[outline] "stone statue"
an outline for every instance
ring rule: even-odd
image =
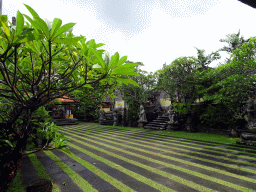
[[[160,104],[158,104],[157,109],[156,111],[158,115],[156,116],[160,117],[162,114],[162,108]]]
[[[143,106],[141,104],[140,109],[139,122],[147,122],[146,115],[145,111]]]
[[[173,105],[170,105],[168,109],[167,114],[170,120],[168,123],[167,128],[167,130],[171,130],[170,129],[174,130],[178,130],[179,128],[179,124],[177,120],[177,114],[174,110]]]
[[[113,110],[113,115],[114,121],[113,126],[117,126],[117,119],[118,121],[117,114],[117,110]]]
[[[100,110],[99,115],[99,123],[102,124],[104,119],[104,111],[102,110]]]
[[[173,105],[170,105],[167,113],[169,117],[170,121],[168,122],[171,124],[177,123],[177,121],[174,121],[174,117],[176,116],[176,112],[174,110]]]
[[[255,112],[256,112],[254,108],[254,102],[252,98],[249,98],[248,102],[247,100],[247,113],[244,118],[245,118],[245,121],[246,119],[248,126],[247,124],[247,128],[252,130],[256,128],[256,122],[254,116],[255,116]]]

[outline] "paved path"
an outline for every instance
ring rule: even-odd
[[[256,150],[245,146],[238,147],[233,145],[221,145],[216,143],[199,141],[151,134],[151,130],[140,129],[132,130],[124,130],[111,127],[88,123],[88,124],[68,126],[60,127],[60,132],[64,132],[66,137],[72,139],[69,148],[71,155],[56,149],[47,152],[41,151],[36,153],[36,156],[45,167],[47,172],[62,191],[82,191],[82,183],[86,183],[90,187],[87,191],[93,190],[102,192],[129,191],[149,192],[160,191],[225,191],[229,192],[242,191],[256,191]],[[51,154],[63,164],[70,168],[69,175],[47,155]],[[24,178],[30,178],[34,175],[25,175],[29,173],[23,172]],[[72,182],[77,177],[81,178],[83,182]],[[28,170],[30,165],[29,159],[26,159]],[[66,185],[61,185],[64,181]]]

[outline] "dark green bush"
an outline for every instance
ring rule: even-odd
[[[199,116],[201,121],[201,124],[205,127],[207,127],[217,129],[228,129],[229,125],[232,120],[232,116],[234,116],[229,112],[228,107],[227,105],[223,103],[218,103],[220,104],[210,104],[207,106],[203,107],[201,112]]]

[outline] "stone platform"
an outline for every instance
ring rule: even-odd
[[[254,145],[256,145],[256,133],[248,133],[244,132],[245,133],[241,133],[240,137],[242,139],[236,142],[239,144]]]
[[[75,118],[67,118],[65,119],[51,119],[50,122],[54,122],[55,124],[59,126],[60,125],[71,125],[78,124],[77,119]]]

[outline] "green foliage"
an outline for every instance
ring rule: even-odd
[[[131,126],[136,126],[136,123],[138,120],[140,109],[140,105],[144,105],[146,102],[148,98],[148,93],[154,89],[156,78],[155,74],[151,73],[147,73],[146,71],[142,71],[142,70],[138,68],[144,64],[140,62],[137,62],[138,66],[135,71],[140,75],[136,76],[128,76],[126,77],[132,79],[140,86],[135,86],[132,84],[128,85],[124,81],[124,83],[120,88],[121,93],[124,99],[128,106],[127,116],[127,120],[132,124],[134,124]],[[133,66],[130,61],[127,61],[125,65],[128,65]]]
[[[215,105],[209,105],[204,108],[202,113],[200,115],[200,119],[202,123],[205,127],[216,128],[227,128],[230,123],[230,122],[234,121],[232,119],[232,113],[229,112],[229,106],[223,102]]]
[[[123,65],[127,57],[126,55],[120,59],[118,52],[112,57],[110,63],[106,64],[102,57],[103,50],[96,50],[105,44],[96,44],[94,39],[86,42],[86,38],[82,36],[76,37],[72,34],[72,29],[75,24],[71,23],[63,25],[61,20],[56,18],[51,22],[42,20],[36,12],[30,6],[25,5],[33,17],[33,18],[19,12],[17,14],[17,25],[9,29],[6,16],[0,16],[1,24],[4,30],[0,32],[1,44],[0,50],[3,67],[0,74],[0,88],[2,92],[1,97],[11,101],[10,105],[21,108],[21,112],[26,105],[33,112],[38,108],[55,99],[63,95],[83,87],[93,88],[94,85],[102,81],[113,81],[129,83],[138,86],[136,82],[126,78],[122,78],[122,75],[138,75],[133,70],[135,65]],[[14,123],[20,118],[18,114],[11,118],[6,115],[7,119],[3,116],[2,121],[5,119]],[[24,17],[30,22],[24,26]],[[95,65],[100,65],[102,68],[94,68]]]
[[[10,103],[10,100],[6,99],[7,98],[0,97],[0,122],[2,122],[6,119],[7,119],[9,114],[12,110],[13,109],[13,105],[11,101]]]
[[[188,106],[194,102],[197,98],[201,96],[200,91],[205,85],[207,83],[204,78],[204,74],[207,69],[206,65],[210,64],[214,60],[219,58],[219,54],[215,52],[207,56],[204,56],[204,50],[197,49],[198,53],[198,60],[194,57],[180,57],[176,59],[169,65],[168,65],[163,69],[158,72],[159,76],[157,85],[157,89],[165,92],[169,94],[174,107],[174,110],[180,114],[178,115],[186,115],[189,111]]]
[[[102,105],[103,100],[108,96],[110,98],[115,98],[114,91],[121,83],[114,79],[108,78],[107,78],[95,84],[94,85],[93,89],[88,89],[87,87],[83,87],[74,91],[70,94],[71,97],[76,98],[80,100],[80,102],[76,104],[76,108],[73,112],[74,116],[80,117],[78,116],[86,117],[87,120],[91,119],[95,120],[98,119],[98,110]],[[110,59],[108,53],[106,53],[105,56],[104,61],[106,65],[109,65],[110,61]]]
[[[30,6],[25,5],[33,17],[17,12],[17,25],[9,27],[6,15],[0,15],[0,59],[1,63],[0,72],[0,133],[1,145],[4,146],[4,154],[9,154],[11,150],[18,154],[25,150],[29,138],[32,139],[33,124],[31,120],[34,118],[40,118],[45,111],[39,109],[33,117],[33,113],[40,107],[58,98],[82,87],[92,88],[96,84],[102,81],[113,81],[130,83],[136,85],[138,84],[131,80],[121,78],[125,73],[127,68],[127,74],[137,75],[132,72],[133,66],[122,65],[127,56],[120,58],[117,52],[110,62],[117,65],[110,66],[102,61],[102,55],[104,50],[97,49],[105,44],[100,43],[96,44],[94,39],[86,42],[85,36],[76,36],[71,32],[75,23],[70,23],[62,25],[62,21],[56,17],[52,22],[41,19],[39,15]],[[48,122],[44,126],[44,136],[54,138],[58,147],[63,146],[65,142],[62,135],[56,135],[54,125]],[[97,64],[101,65],[102,69],[92,68]],[[0,169],[5,165],[1,165]]]
[[[178,112],[178,114],[183,115],[188,113],[188,108],[187,110],[188,103],[175,102],[173,103],[174,111]]]
[[[50,124],[49,120],[52,118],[48,118],[43,122],[35,123],[33,124],[40,126],[36,128],[37,132],[37,138],[40,138],[48,140],[42,148],[43,149],[48,148],[51,141],[53,140],[56,148],[61,148],[67,145],[70,140],[65,138],[64,137],[64,133],[58,133],[58,127],[55,123],[51,122]]]
[[[34,120],[35,121],[40,121],[42,119],[48,118],[50,117],[49,112],[50,112],[52,111],[47,111],[44,106],[39,107],[33,114],[32,117]]]
[[[233,114],[233,119],[244,119],[244,116],[246,113],[244,109],[247,101],[249,97],[254,97],[255,93],[255,77],[254,75],[256,71],[255,69],[256,65],[255,58],[255,46],[256,38],[250,38],[248,42],[243,44],[232,53],[229,63],[225,64],[206,74],[209,77],[213,80],[211,85],[200,90],[204,95],[203,97],[206,102],[211,100],[217,103],[225,102],[229,106],[228,110]]]
[[[246,43],[250,40],[248,39],[244,39],[244,38],[242,35],[240,38],[240,28],[237,34],[230,34],[226,35],[226,38],[224,39],[220,39],[220,42],[224,42],[228,43],[228,46],[225,46],[218,50],[219,51],[224,51],[229,54],[232,54],[234,50],[235,50],[241,46],[245,43]],[[230,58],[229,58],[225,60],[224,64],[226,64],[230,62]]]
[[[53,140],[56,148],[61,148],[67,145],[69,140],[69,139],[64,138],[64,134],[62,133],[58,133],[58,126],[52,122],[50,123],[51,118],[49,114],[51,111],[47,111],[44,106],[41,106],[41,107],[37,109],[33,115],[34,120],[32,120],[36,122],[32,123],[35,125],[34,128],[36,131],[36,135],[32,135],[33,139],[38,139],[38,138],[47,140],[45,144],[46,145],[42,147],[43,149],[48,148],[51,141]],[[39,122],[36,121],[40,120],[39,121]],[[27,144],[30,145],[30,143]]]

